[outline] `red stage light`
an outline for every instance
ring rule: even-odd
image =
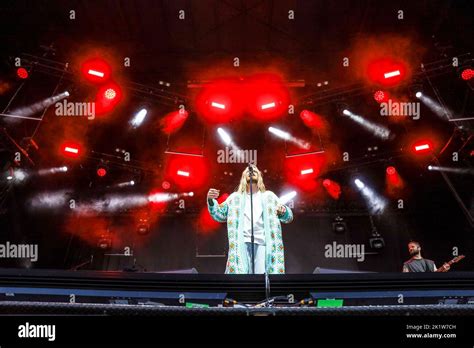
[[[76,158],[80,156],[82,151],[81,152],[81,147],[78,143],[70,142],[65,142],[67,143],[63,143],[61,147],[61,151],[64,156],[72,158]]]
[[[96,114],[103,114],[113,110],[118,103],[122,100],[122,92],[120,86],[117,84],[112,82],[103,85],[98,91],[95,102],[96,102]]]
[[[95,83],[101,83],[105,82],[110,78],[111,74],[111,69],[109,64],[104,60],[100,58],[93,58],[89,59],[82,63],[81,68],[82,73],[85,78],[89,81]]]
[[[379,103],[386,102],[388,99],[388,94],[385,92],[381,90],[379,90],[375,92],[373,97],[375,98],[373,99]]]
[[[225,104],[221,104],[216,102],[211,102],[211,105],[212,107],[220,109],[225,110],[226,108]]]
[[[310,192],[314,192],[320,184],[316,180],[323,170],[326,164],[326,158],[324,154],[309,154],[307,155],[290,157],[285,160],[284,168],[286,181],[293,186],[298,188],[303,191]]]
[[[107,170],[103,167],[99,167],[97,170],[97,174],[99,177],[103,177],[107,174]]]
[[[425,142],[420,142],[415,144],[414,147],[414,151],[418,153],[427,152],[431,150],[432,148],[432,146],[430,142],[429,142],[423,141]]]
[[[374,83],[386,86],[394,86],[400,83],[406,77],[407,71],[406,65],[402,62],[391,58],[383,58],[372,61],[367,68],[368,78]]]
[[[389,196],[396,196],[398,190],[403,188],[404,187],[404,183],[401,177],[394,166],[388,166],[386,169],[386,190]]]
[[[27,79],[29,77],[29,73],[28,72],[25,68],[21,67],[19,68],[18,68],[16,72],[17,76],[21,79]]]
[[[190,190],[201,189],[205,187],[210,178],[208,172],[210,166],[206,159],[202,157],[182,155],[170,155],[166,164],[164,180],[171,182],[181,190]]]
[[[160,125],[160,129],[166,134],[171,134],[176,132],[180,129],[181,129],[188,117],[188,112],[184,110],[178,110],[180,111],[175,111],[168,114],[163,118],[161,119],[159,123]]]
[[[289,102],[289,94],[288,89],[278,75],[272,74],[258,74],[250,77],[244,82],[248,110],[254,117],[263,121],[271,121],[276,119],[287,113]]]
[[[466,81],[471,80],[474,76],[474,70],[470,68],[465,68],[461,73],[461,78]]]
[[[329,179],[324,179],[323,182],[323,186],[331,197],[336,200],[340,198],[341,193],[341,189],[340,185],[336,182]]]
[[[220,80],[215,80],[205,85],[197,96],[196,101],[196,107],[198,114],[205,121],[212,124],[220,124],[229,122],[233,119],[241,116],[243,112],[243,99],[242,94],[243,92],[242,85],[238,79],[218,79]]]

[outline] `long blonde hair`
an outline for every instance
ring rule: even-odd
[[[242,193],[246,193],[248,184],[247,183],[247,179],[246,179],[248,171],[248,166],[242,173],[239,185],[237,188],[236,192]],[[263,192],[267,191],[266,190],[263,180],[262,174],[258,168],[254,165],[251,166],[253,166],[253,170],[257,173],[257,187],[258,191]]]

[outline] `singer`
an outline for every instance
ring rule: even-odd
[[[285,274],[284,249],[282,235],[282,230],[280,222],[289,223],[293,220],[293,214],[290,208],[280,202],[279,198],[272,192],[265,189],[262,174],[254,164],[252,170],[253,221],[254,241],[253,245],[251,240],[250,177],[249,166],[243,171],[239,186],[223,203],[218,204],[217,199],[220,191],[212,188],[208,192],[207,199],[208,209],[213,219],[219,222],[227,222],[228,230],[229,250],[225,274],[252,274],[251,252],[253,247],[254,253],[255,273],[280,274]]]

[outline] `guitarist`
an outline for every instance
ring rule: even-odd
[[[409,253],[412,257],[407,261],[403,265],[403,272],[437,272],[437,268],[433,260],[426,259],[421,256],[421,247],[419,243],[415,241],[411,241],[408,245],[408,249]],[[447,271],[451,268],[449,264],[446,263],[442,265],[443,271]]]

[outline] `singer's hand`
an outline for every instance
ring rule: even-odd
[[[208,192],[207,197],[208,200],[217,199],[219,197],[219,193],[220,191],[216,189],[211,188]]]
[[[449,271],[450,269],[450,265],[446,263],[441,267],[443,267],[445,272]]]
[[[283,205],[279,205],[277,208],[277,215],[279,216],[283,216],[286,212],[286,207]]]

